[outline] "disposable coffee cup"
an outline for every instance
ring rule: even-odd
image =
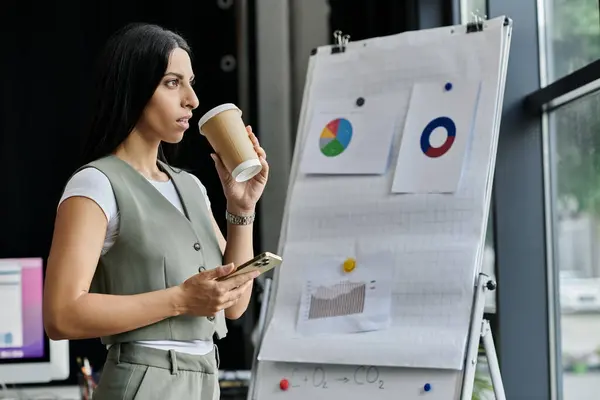
[[[198,123],[200,131],[207,139],[215,151],[220,157],[228,171],[237,182],[244,182],[252,178],[262,170],[262,166],[249,136],[242,118],[242,112],[235,104],[227,103],[218,106],[212,109],[203,115]]]

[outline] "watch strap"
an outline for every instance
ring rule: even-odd
[[[226,221],[231,224],[236,225],[249,225],[253,223],[255,218],[255,213],[245,216],[233,214],[226,210]]]

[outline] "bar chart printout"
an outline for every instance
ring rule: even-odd
[[[342,282],[329,287],[318,286],[314,292],[310,294],[310,303],[308,319],[314,319],[359,314],[363,312],[365,304],[366,284],[361,283]],[[372,281],[373,286],[376,281]]]
[[[384,329],[389,326],[389,309],[390,295],[387,285],[380,284],[377,279],[367,281],[352,281],[346,280],[334,282],[322,282],[306,281],[303,291],[298,318],[297,331],[304,336],[330,333],[350,333]]]

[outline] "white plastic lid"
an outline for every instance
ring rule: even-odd
[[[232,177],[238,182],[244,182],[252,178],[259,173],[262,169],[262,165],[259,159],[251,159],[243,162],[238,165],[232,172]]]
[[[201,134],[205,134],[202,130],[202,126],[210,119],[216,115],[224,111],[231,110],[237,110],[242,116],[242,112],[234,103],[225,103],[213,108],[204,114],[201,118],[198,123],[199,129]]]

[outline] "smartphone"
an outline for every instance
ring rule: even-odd
[[[258,271],[262,274],[282,264],[282,258],[275,254],[268,252],[264,252],[243,264],[239,266],[236,270],[228,275],[219,278],[216,280],[221,281],[226,280],[243,273],[254,271]]]

